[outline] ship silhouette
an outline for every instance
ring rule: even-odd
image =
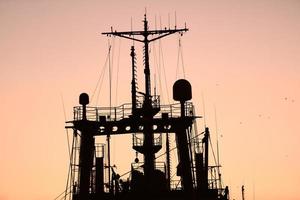
[[[144,28],[140,31],[125,31],[121,32],[112,30],[101,34],[109,36],[115,36],[143,43],[145,90],[141,92],[137,90],[136,65],[136,58],[135,47],[131,45],[130,52],[132,77],[131,84],[131,103],[126,103],[117,107],[95,107],[89,106],[89,96],[85,93],[80,94],[79,99],[80,106],[73,107],[73,119],[67,122],[66,128],[72,129],[74,137],[70,162],[70,172],[66,191],[63,195],[64,199],[81,200],[140,200],[144,199],[171,200],[229,200],[229,188],[222,185],[219,162],[213,166],[209,165],[210,132],[208,126],[202,131],[197,131],[196,120],[202,116],[196,116],[192,98],[192,85],[185,79],[178,79],[173,86],[173,98],[176,103],[165,105],[161,104],[159,95],[151,93],[151,83],[149,57],[149,43],[176,33],[182,34],[188,30],[187,28],[161,29],[149,30],[148,21],[145,14],[143,22]],[[110,136],[132,134],[132,149],[138,153],[143,154],[143,162],[137,158],[129,166],[127,176],[119,175],[111,164],[110,157],[111,152],[110,145]],[[177,163],[172,162],[176,167],[176,174],[179,180],[173,180],[171,173],[170,151],[177,151]],[[107,141],[106,146],[95,143],[95,137],[105,137]],[[163,154],[165,162],[157,161],[157,154],[164,147],[165,151]],[[170,136],[174,136],[176,143],[176,149],[170,149]],[[163,137],[166,139],[163,144]]]

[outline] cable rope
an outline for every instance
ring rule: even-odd
[[[178,78],[179,64],[180,62],[179,61],[180,55],[179,57],[180,53],[180,47],[178,47],[177,58],[177,65],[176,69],[175,80],[179,79]],[[179,40],[180,42],[180,37]]]
[[[118,103],[118,94],[119,78],[119,74],[120,58],[121,44],[121,40],[119,37],[119,45],[118,52],[117,65],[117,69],[116,80],[116,84],[115,99],[115,104],[117,107]]]
[[[80,138],[76,136],[79,135],[80,137],[80,134],[76,132],[75,131],[74,129],[75,138],[74,149],[75,150],[73,154],[74,154],[73,159],[73,163],[76,163],[76,159],[78,150],[76,149],[80,149],[78,147],[79,144],[78,143],[78,138]],[[75,174],[74,175],[75,171],[75,167],[74,170],[74,174],[72,170],[71,177],[72,181],[72,185],[75,185],[76,184],[75,177],[74,178]],[[71,197],[70,195],[70,197],[69,200]],[[73,168],[72,169],[73,171]]]
[[[159,41],[159,63],[163,63],[161,64],[163,65],[159,64],[160,68],[162,65],[164,78],[165,82],[165,85],[167,97],[168,104],[170,104],[169,92],[168,89],[167,85],[168,81],[167,83],[166,73],[164,65],[164,58],[162,48],[162,44],[160,38]]]
[[[65,194],[64,197],[65,200],[68,193],[66,192],[68,192],[68,188],[71,188],[71,186],[69,186],[70,176],[72,169],[72,162],[71,160],[73,156],[73,147],[70,155],[69,164],[68,174],[67,179],[66,188],[62,193],[58,195],[55,199],[56,200],[61,197],[64,193]],[[73,137],[72,148],[74,145],[74,135]]]
[[[66,122],[67,120],[66,113],[64,101],[62,93],[60,93],[61,99],[63,110],[64,118]],[[68,146],[68,150],[69,158],[71,156],[70,149],[69,138],[68,129],[66,129],[67,140]]]
[[[71,181],[73,177],[72,176],[73,172],[72,174],[72,160],[74,148],[73,147],[74,147],[75,137],[73,133],[72,148],[71,155],[70,154],[69,163],[69,167],[67,179],[67,183],[65,191],[65,195],[64,199],[66,200],[67,192],[69,185],[68,185]]]
[[[217,120],[217,116],[216,107],[214,104],[215,118],[216,133],[217,143],[217,164],[218,168],[217,166],[219,181],[220,185],[219,186],[221,189],[222,185],[221,177],[220,168],[220,162],[219,147],[219,134]]]
[[[202,107],[203,111],[203,116],[204,126],[204,130],[206,127],[206,117],[205,104],[204,96],[203,91],[201,97],[202,95],[202,105],[203,109]]]
[[[165,98],[164,100],[164,97],[162,88],[161,77],[161,71],[159,65],[159,63],[157,61],[157,55],[155,46],[156,42],[155,40],[152,45],[153,45],[153,49],[154,53],[153,54],[154,58],[154,62],[155,68],[158,74],[159,88],[161,98],[164,103]]]
[[[105,62],[103,66],[99,77],[97,81],[95,89],[93,91],[91,98],[91,102],[93,101],[95,94],[99,86],[99,92],[100,92],[102,85],[103,79],[106,69],[109,57],[109,51],[111,50],[109,50],[106,57]],[[98,95],[99,95],[98,93],[97,98],[95,104],[96,105],[98,101]]]
[[[159,82],[159,90],[162,102],[164,102],[164,100],[163,93],[161,89],[159,69],[158,66],[156,54],[156,41],[154,41],[152,45],[153,50],[154,64],[154,86],[155,84],[154,91],[154,95],[156,95],[157,86],[156,75],[158,74],[159,78],[158,76]],[[155,17],[155,29],[157,29],[157,25],[156,14]]]
[[[115,49],[115,37],[113,37],[112,42],[112,46],[111,44],[112,48],[111,63],[111,76],[112,76],[114,68],[114,63]]]
[[[54,200],[61,199],[65,197],[59,198],[66,192],[64,191],[58,195]],[[70,185],[68,195],[70,192],[71,186]]]
[[[155,58],[154,61],[154,95],[157,95],[157,82],[156,78],[157,74],[157,68],[155,62]],[[151,49],[152,48],[154,53],[151,55],[155,55],[155,47],[153,42]]]
[[[165,82],[165,87],[167,96],[167,100],[168,104],[170,104],[169,91],[167,86],[166,71],[165,73],[164,62],[164,58],[162,48],[162,44],[161,39],[158,40],[159,48],[159,63],[158,61],[159,65],[158,64],[159,68],[159,72],[161,73],[161,65],[163,68],[163,74]],[[161,16],[159,16],[160,24],[160,29],[162,29],[162,23]]]
[[[112,42],[112,51],[111,58],[109,64],[109,98],[109,107],[112,108],[113,96],[112,95],[113,83],[112,85],[113,75],[114,68],[115,54],[115,47],[116,49],[115,41],[115,37],[113,37]],[[113,154],[112,155],[112,161],[114,164],[115,160],[115,146],[114,141],[109,138],[110,140],[110,145],[112,149]],[[109,116],[110,114],[110,118],[112,118],[112,109],[110,109]],[[119,56],[120,50],[120,46],[119,44],[118,52],[118,56]],[[119,58],[117,58],[117,65],[119,65]],[[119,40],[120,42],[120,37]],[[117,89],[117,86],[116,87]]]
[[[133,30],[133,21],[131,16],[131,33]],[[134,36],[135,35],[132,35],[133,40],[132,41],[132,45],[133,47],[135,43]]]
[[[213,147],[210,136],[209,139],[209,140],[211,147],[211,148],[213,155],[215,164],[217,165],[217,162],[216,157],[214,152]]]
[[[67,138],[68,148],[69,162],[70,160],[69,164],[70,166],[71,160],[71,156],[70,143],[68,129],[66,129],[66,134]],[[65,108],[64,101],[62,93],[60,93],[62,103],[64,116],[65,121],[67,121],[66,113]],[[68,171],[67,180],[65,194],[65,198],[66,200],[67,190],[69,181],[70,171],[70,167]],[[73,143],[72,144],[73,146]]]
[[[111,166],[110,148],[110,134],[108,131],[108,134],[106,138],[107,140],[107,148],[108,146],[107,155],[108,172],[108,178],[109,192],[111,188],[111,176],[110,178],[111,170],[110,168]],[[110,121],[111,119],[111,81],[112,83],[111,78],[111,51],[109,51],[109,60],[108,64],[109,72],[108,77],[109,75],[109,109],[110,107],[109,113]],[[110,45],[109,47],[111,50],[111,45],[109,44]]]
[[[185,71],[184,62],[183,57],[184,59],[183,53],[183,49],[181,39],[179,41],[180,50],[181,54],[181,59],[182,65],[183,75],[185,79]]]
[[[119,38],[118,42],[118,46],[117,63],[116,81],[115,96],[115,106],[118,106],[118,94],[119,78],[119,71],[120,59],[121,43],[121,38]],[[113,151],[113,163],[115,163],[116,153],[115,149],[116,145],[116,141],[112,141]]]
[[[104,77],[106,70],[108,67],[107,63],[108,63],[110,51],[111,51],[111,47],[109,45],[109,50],[107,60],[107,62],[103,72],[101,75],[102,75],[100,83],[99,88],[96,99],[95,105],[97,106],[99,102],[99,98],[103,83],[104,79]]]
[[[182,70],[183,74],[183,78],[185,79],[185,70],[183,56],[183,51],[181,39],[181,37],[179,34],[178,42],[178,46],[177,61],[176,75],[175,77],[177,81],[179,71],[180,59],[181,61]]]

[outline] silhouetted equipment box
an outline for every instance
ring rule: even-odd
[[[192,93],[191,84],[186,80],[184,79],[180,79],[176,81],[173,86],[173,99],[177,101],[184,102],[192,99]]]

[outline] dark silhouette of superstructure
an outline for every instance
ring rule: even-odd
[[[225,200],[229,199],[228,187],[222,188],[219,166],[209,166],[209,129],[205,128],[204,132],[198,133],[196,129],[196,117],[194,107],[192,103],[192,86],[186,79],[178,79],[173,86],[173,99],[179,103],[167,105],[161,105],[159,95],[151,95],[151,85],[149,59],[149,43],[175,33],[183,34],[188,28],[179,29],[149,30],[146,14],[144,20],[144,30],[123,32],[113,31],[102,34],[121,37],[143,43],[144,47],[144,60],[145,92],[137,92],[135,48],[131,46],[132,71],[131,94],[131,103],[122,105],[118,107],[89,107],[89,96],[83,92],[78,99],[81,106],[74,107],[74,119],[68,122],[67,128],[73,129],[75,138],[73,144],[74,152],[71,157],[71,182],[70,197],[74,200],[111,200],[115,199],[126,200],[149,199],[172,199]],[[116,173],[115,169],[110,163],[110,154],[109,139],[111,135],[132,134],[133,140],[132,149],[143,155],[144,159],[142,163],[137,159],[131,165],[130,176],[126,179]],[[171,176],[170,151],[170,143],[169,138],[171,134],[175,134],[178,161],[177,166],[177,175],[181,179],[174,183]],[[163,145],[162,140],[165,136],[166,162],[157,162],[156,153],[160,151]],[[108,145],[106,153],[103,146],[95,143],[95,137],[103,137],[107,137]],[[105,158],[108,162],[104,163]]]

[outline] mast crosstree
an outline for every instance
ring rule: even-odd
[[[144,57],[145,55],[144,63],[145,67],[144,71],[145,77],[145,99],[148,99],[151,95],[150,73],[149,58],[149,43],[157,40],[175,33],[181,33],[181,34],[188,31],[187,27],[180,29],[164,29],[149,30],[148,21],[145,13],[143,22],[144,24],[144,30],[140,31],[120,31],[122,32],[110,30],[112,31],[110,32],[105,32],[101,33],[104,35],[111,36],[116,36],[143,43],[144,45]],[[141,36],[141,38],[136,38],[133,36]],[[150,39],[148,37],[150,36],[154,36],[154,37]]]

